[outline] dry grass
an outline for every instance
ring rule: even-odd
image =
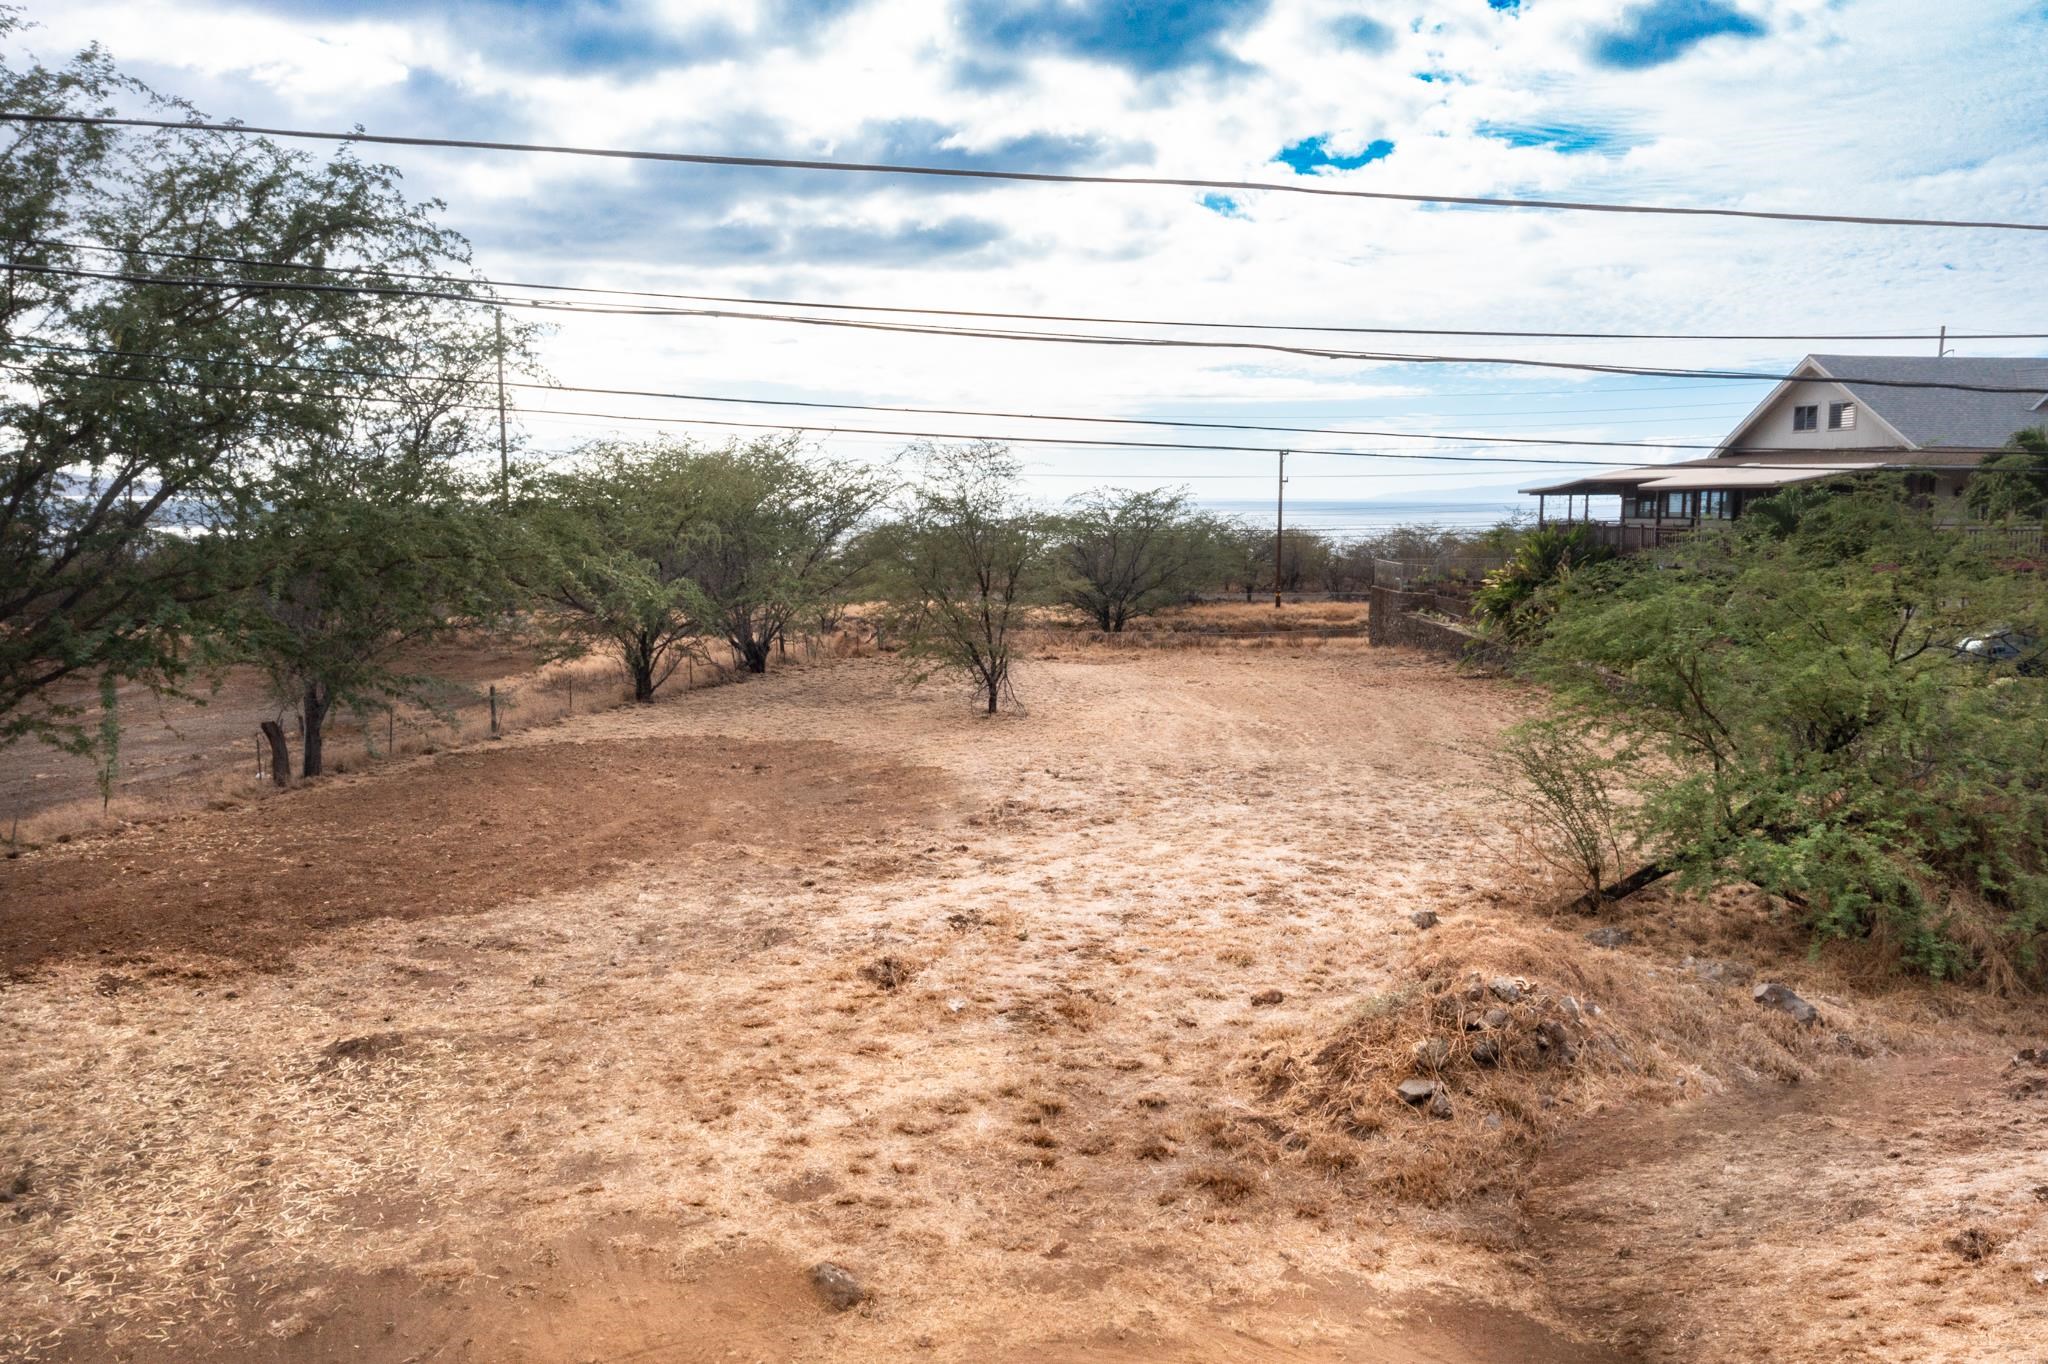
[[[1561,1127],[1603,1112],[1711,1095],[1739,1083],[1804,1081],[1842,1056],[1871,1053],[1907,1039],[1906,1029],[1846,999],[1827,997],[1828,1028],[1805,1028],[1752,1002],[1738,981],[1708,979],[1635,953],[1598,950],[1559,926],[1511,920],[1451,925],[1433,932],[1399,982],[1367,997],[1305,1044],[1273,1046],[1247,1064],[1246,1074],[1266,1098],[1268,1139],[1281,1151],[1348,1171],[1356,1187],[1428,1205],[1443,1205],[1480,1195],[1519,1193],[1535,1158]],[[1397,1090],[1408,1079],[1435,1083],[1444,1101],[1408,1102]]]

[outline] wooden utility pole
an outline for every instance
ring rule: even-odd
[[[1276,610],[1282,606],[1282,564],[1284,541],[1284,489],[1286,484],[1285,463],[1288,451],[1282,449],[1278,454],[1276,494],[1276,518],[1274,603]]]
[[[497,386],[501,475],[501,500],[509,502],[509,462],[506,393],[504,370],[504,345],[502,307],[494,310],[496,340]]]

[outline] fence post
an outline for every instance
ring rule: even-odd
[[[500,733],[497,690],[494,683],[489,687],[489,715],[490,737],[494,739],[500,737]]]

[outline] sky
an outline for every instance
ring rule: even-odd
[[[128,71],[218,117],[294,127],[695,152],[1824,212],[2048,221],[2048,4],[2040,0],[1307,0],[459,0],[445,4],[371,0],[29,0],[23,46],[50,60],[97,41]],[[491,278],[793,300],[1295,325],[1754,333],[2041,331],[2048,234],[1654,218],[1379,203],[1258,191],[1017,184],[637,163],[497,152],[378,148],[419,196],[440,198]],[[745,319],[560,317],[542,350],[557,381],[716,395],[1392,430],[1415,438],[1216,433],[1220,443],[1291,446],[1289,500],[1499,502],[1570,469],[1350,458],[1318,450],[1447,450],[1430,433],[1709,443],[1727,433],[1770,386],[1506,367],[1362,362],[1237,349],[1116,348],[874,333]],[[1187,487],[1210,501],[1270,497],[1272,454],[1019,445],[1036,495],[1055,500],[1099,484]],[[1427,336],[1343,341],[1379,350],[1784,371],[1808,351],[1932,352],[1933,343],[1496,341]],[[1087,437],[1070,423],[842,414],[842,425],[998,436]],[[525,415],[529,448],[552,453],[602,435],[648,436],[663,425]],[[734,411],[701,402],[602,398],[603,410],[709,423]],[[816,436],[819,449],[852,459],[887,459],[903,440],[843,431]],[[1615,452],[1470,444],[1456,453],[1611,459]],[[2044,342],[1961,341],[1960,354],[2040,354]],[[1110,427],[1116,439],[1206,441],[1200,432]],[[757,407],[742,420],[814,422],[819,416]],[[717,442],[732,429],[679,423],[670,430]],[[1215,340],[1216,332],[1155,327],[1146,334]],[[525,407],[592,405],[522,394]],[[1362,527],[1400,514],[1347,512]]]

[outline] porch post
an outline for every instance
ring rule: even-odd
[[[1547,524],[1547,494],[1539,494],[1539,530]]]

